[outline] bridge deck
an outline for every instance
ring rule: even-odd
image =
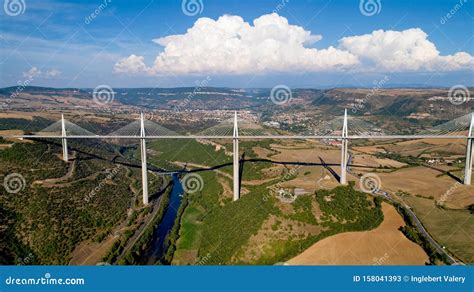
[[[165,136],[119,136],[97,135],[73,135],[69,136],[53,135],[6,135],[0,137],[5,138],[40,138],[61,139],[65,138],[70,139],[232,139],[232,136],[205,136],[187,135]],[[364,135],[352,136],[348,135],[346,139],[473,139],[474,136],[448,135]],[[267,136],[239,136],[239,139],[318,139],[341,139],[341,136],[327,135],[322,136],[314,135],[283,135],[279,136],[273,135]]]

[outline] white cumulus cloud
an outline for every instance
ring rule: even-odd
[[[198,73],[239,74],[306,71],[310,72],[333,71],[348,69],[361,72],[378,70],[387,71],[415,71],[420,70],[431,71],[435,70],[442,71],[474,69],[474,58],[469,53],[461,52],[446,56],[441,56],[435,45],[428,40],[427,34],[418,28],[401,31],[388,31],[378,30],[369,34],[345,37],[340,40],[337,47],[332,46],[322,49],[308,47],[323,37],[312,33],[299,26],[289,24],[287,19],[275,13],[256,18],[251,25],[239,16],[224,15],[215,20],[208,18],[200,18],[183,34],[172,35],[152,40],[157,44],[163,47],[163,51],[159,53],[151,65],[147,67],[143,56],[133,54],[118,61],[115,65],[114,72],[131,74],[144,73],[153,75],[166,74],[187,74]]]
[[[41,71],[41,70],[34,66],[27,71],[22,73],[23,77],[25,77],[29,79],[40,78],[53,78],[58,77],[60,76],[62,72],[57,69],[53,68],[49,69],[45,72]]]
[[[48,77],[52,77],[52,78],[60,76],[62,72],[57,69],[53,69],[55,68],[51,69],[46,72],[46,76]]]
[[[115,66],[115,71],[133,73],[141,71],[152,73],[169,73],[180,74],[209,72],[214,73],[239,74],[275,71],[304,70],[317,71],[340,67],[351,66],[357,63],[357,58],[349,53],[331,47],[321,50],[304,47],[321,39],[320,35],[314,35],[298,26],[288,24],[287,19],[275,14],[264,15],[254,20],[252,25],[237,16],[224,15],[215,20],[208,18],[200,18],[195,23],[185,34],[177,35],[172,35],[154,40],[154,42],[164,47],[164,51],[157,56],[152,67],[146,68],[142,57],[134,55],[119,61]]]
[[[401,31],[388,31],[378,30],[368,34],[357,36],[345,37],[340,40],[340,49],[346,50],[358,57],[364,65],[366,70],[413,71],[425,70],[426,71],[445,71],[467,69],[472,69],[474,66],[474,57],[466,53],[462,52],[456,53],[455,55],[441,56],[435,45],[427,39],[428,35],[419,28],[414,28]]]
[[[136,73],[150,71],[147,67],[144,62],[144,57],[142,56],[137,56],[133,54],[126,58],[123,59],[115,65],[115,71],[121,73],[129,73],[134,74]]]
[[[28,70],[29,71],[23,72],[23,77],[25,77],[29,79],[32,79],[36,77],[41,75],[42,72],[37,67],[33,67]]]

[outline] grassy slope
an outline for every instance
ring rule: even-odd
[[[46,264],[66,264],[69,260],[69,256],[76,244],[86,239],[99,239],[121,220],[126,217],[126,210],[131,200],[131,194],[128,188],[129,179],[124,168],[111,180],[104,184],[93,198],[88,202],[83,198],[102,183],[106,181],[106,173],[100,174],[94,179],[73,183],[69,186],[49,188],[32,185],[33,181],[38,180],[61,177],[67,172],[67,165],[60,160],[57,154],[61,153],[61,148],[54,146],[49,146],[39,143],[33,144],[17,144],[10,149],[0,151],[0,177],[13,173],[19,173],[25,178],[26,184],[24,189],[17,194],[8,194],[4,188],[0,188],[0,206],[11,212],[16,219],[8,222],[5,227],[10,234],[14,234],[18,243],[31,249],[37,263]],[[84,177],[92,172],[99,172],[107,169],[111,170],[116,166],[108,162],[94,159],[81,162],[85,167],[79,167],[75,178]],[[15,257],[25,257],[20,248],[12,247],[16,252]]]
[[[181,264],[185,263],[193,264],[192,257],[188,251],[198,251],[198,257],[194,262],[205,264],[273,264],[277,262],[284,261],[296,255],[317,241],[331,235],[346,231],[366,230],[373,229],[383,221],[383,215],[379,204],[374,204],[373,200],[365,194],[355,191],[350,187],[339,187],[334,190],[318,192],[317,195],[301,197],[294,203],[296,207],[294,213],[288,214],[276,207],[276,199],[268,196],[265,185],[251,188],[251,193],[242,197],[239,201],[235,202],[228,201],[221,207],[212,191],[219,192],[218,188],[203,190],[200,200],[215,202],[211,206],[199,203],[195,200],[191,201],[183,216],[181,236],[178,242],[175,263]],[[306,206],[313,201],[319,202],[325,218],[321,224],[326,230],[316,235],[283,239],[270,238],[258,258],[250,260],[244,257],[246,244],[251,236],[257,234],[261,228],[264,221],[271,215],[281,219],[293,217],[299,222],[307,222],[317,225],[314,215]],[[333,200],[329,202],[324,201],[324,196],[334,194]],[[337,218],[338,222],[332,222],[331,218]]]
[[[177,242],[177,247],[173,261],[176,264],[194,264],[199,248],[202,243],[205,224],[204,222],[208,220],[207,215],[214,207],[218,206],[219,195],[222,191],[222,187],[217,181],[215,172],[206,172],[199,174],[202,176],[204,183],[202,191],[187,195],[188,197],[189,203],[183,214],[181,222],[181,228],[179,232],[179,238]]]
[[[207,166],[216,166],[231,163],[233,158],[225,154],[225,150],[216,151],[214,146],[200,143],[194,140],[168,139],[150,142],[148,148],[158,152],[158,155],[150,155],[149,161],[157,166],[170,170],[177,169],[179,167],[169,162],[174,161],[187,162]],[[255,163],[249,162],[244,164],[243,180],[249,180],[262,178],[261,170],[272,165],[268,163]],[[256,154],[252,151],[252,146],[260,145],[255,142],[247,141],[239,142],[240,151],[240,155],[245,154],[245,159],[256,158]],[[227,174],[232,174],[232,166],[227,166],[219,169]],[[224,144],[227,150],[232,151],[232,144]],[[270,142],[265,142],[260,147],[269,147]]]

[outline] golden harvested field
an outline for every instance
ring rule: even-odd
[[[406,166],[406,164],[395,160],[389,159],[378,158],[374,156],[368,155],[355,155],[353,160],[353,164],[358,165],[364,165],[370,167],[378,167],[382,166],[383,167],[387,167],[400,168]]]
[[[382,203],[382,208],[384,215],[384,220],[380,226],[373,230],[362,232],[348,232],[329,237],[318,242],[306,250],[301,254],[286,262],[291,265],[423,265],[428,261],[428,257],[421,247],[407,239],[397,228],[405,225],[403,220],[394,207],[386,203]]]
[[[351,147],[352,150],[360,152],[369,154],[373,154],[381,152],[384,152],[383,145],[373,145],[369,146],[361,146]]]
[[[279,161],[288,161],[309,162],[313,162],[320,163],[319,157],[325,160],[326,163],[340,163],[340,158],[341,152],[335,148],[328,150],[323,148],[317,147],[310,149],[288,149],[280,147],[274,147],[272,148],[279,151],[282,153],[277,154],[272,157],[272,160]]]
[[[355,151],[361,152],[369,154],[374,154],[378,152],[384,152],[384,150],[398,153],[405,156],[411,155],[414,156],[422,155],[424,153],[434,153],[438,152],[443,153],[449,152],[455,154],[464,155],[466,146],[465,140],[453,139],[418,139],[414,140],[409,140],[392,143],[381,143],[377,145],[365,146],[358,146],[351,148]],[[465,133],[458,133],[461,135],[465,135]]]
[[[0,136],[4,136],[17,135],[23,135],[24,133],[24,131],[22,130],[0,130]]]
[[[420,139],[416,140],[412,140],[399,143],[401,145],[406,145],[416,143],[416,141],[433,145],[438,145],[457,144],[464,144],[465,146],[465,140],[455,139]],[[460,132],[455,134],[462,135],[467,135],[467,133],[465,132]]]
[[[286,188],[301,188],[310,193],[320,189],[331,189],[338,186],[339,184],[335,177],[330,174],[327,170],[322,167],[318,166],[313,166],[309,167],[305,166],[298,169],[298,173],[297,177],[291,180],[281,183],[281,187]]]
[[[3,112],[1,113],[0,114],[0,119],[5,119],[9,118],[14,119],[18,119],[33,120],[33,117],[38,115],[34,113],[29,113],[11,112]]]
[[[469,205],[474,203],[474,186],[467,186],[460,184],[453,179],[445,175],[437,177],[441,172],[421,166],[419,167],[415,167],[402,169],[389,173],[377,173],[381,181],[381,189],[390,192],[396,192],[401,190],[416,195],[420,195],[428,198],[432,196],[434,199],[439,200],[443,197],[446,201],[446,205],[452,208],[464,208]]]
[[[464,140],[459,140],[433,139],[435,140],[427,139],[421,139],[417,140],[412,140],[400,142],[395,145],[384,145],[384,147],[387,151],[400,153],[402,155],[408,155],[417,156],[423,153],[434,153],[438,152],[443,153],[449,152],[450,153],[462,155],[465,154],[465,150],[466,146]]]

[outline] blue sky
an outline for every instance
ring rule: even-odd
[[[225,0],[196,0],[202,9],[200,14],[189,16],[183,12],[181,0],[171,1],[150,0],[52,1],[17,0],[25,11],[17,16],[8,15],[6,8],[0,10],[0,87],[11,86],[30,78],[33,85],[58,87],[94,87],[105,84],[115,87],[169,87],[192,86],[209,76],[211,86],[248,87],[270,87],[280,84],[296,87],[371,86],[386,76],[390,77],[387,85],[474,85],[472,65],[458,65],[473,56],[474,8],[472,1],[457,0],[403,1],[373,0],[379,10],[374,16],[363,15],[358,0],[306,1],[288,0]],[[225,64],[214,56],[236,51],[219,51],[226,44],[217,40],[209,44],[213,31],[192,43],[186,37],[175,43],[189,46],[162,56],[159,64],[154,65],[155,58],[163,52],[165,46],[152,41],[169,36],[185,34],[199,18],[206,17],[216,20],[225,14],[239,16],[252,26],[254,19],[275,12],[291,25],[309,32],[321,40],[292,46],[309,55],[303,60],[293,61],[286,57],[284,40],[274,46],[275,50],[264,54],[255,50],[262,43],[257,39],[243,47],[232,48],[238,52],[245,51],[240,57],[234,54],[224,56]],[[366,54],[367,49],[357,52],[358,48],[374,41],[375,36],[369,40],[359,37],[341,47],[341,38],[368,35],[377,30],[403,32],[414,28],[420,29],[412,41],[424,48],[433,44],[440,54],[427,61],[423,57],[414,64],[401,60],[391,62],[382,54],[375,56]],[[255,64],[255,68],[235,68],[231,59],[250,55],[249,59],[240,61]],[[220,49],[208,54],[193,50],[203,43]],[[324,51],[332,45],[341,55],[327,57]],[[142,59],[123,63],[117,71],[117,64],[132,55]],[[378,44],[378,51],[391,50],[394,44]],[[174,61],[172,54],[178,54],[180,64],[170,70]],[[276,55],[275,64],[261,58],[271,58],[272,52]],[[215,31],[229,22],[215,23]],[[412,33],[406,32],[399,37],[412,38]],[[458,58],[450,57],[460,52],[468,53]],[[283,32],[275,31],[271,37],[278,37]],[[216,70],[206,66],[214,61]],[[270,21],[281,21],[279,16]],[[315,63],[312,57],[322,60]],[[412,59],[413,54],[404,59]]]

